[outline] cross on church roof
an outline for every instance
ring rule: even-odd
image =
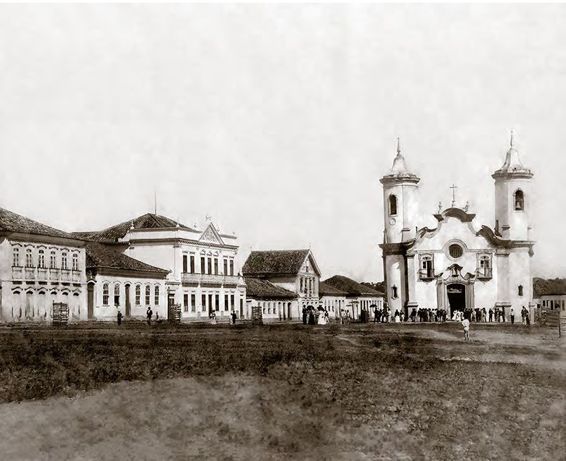
[[[454,185],[450,186],[450,189],[452,189],[452,196],[453,194],[452,205],[450,206],[455,207],[455,203],[456,203],[455,199],[455,195],[457,187],[453,184]]]

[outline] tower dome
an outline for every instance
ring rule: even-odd
[[[397,137],[397,154],[394,159],[392,167],[388,174],[384,175],[381,182],[383,183],[386,182],[402,180],[401,181],[419,182],[420,178],[416,175],[410,172],[405,159],[401,152],[400,145],[400,141]]]
[[[493,175],[494,178],[499,177],[511,176],[512,177],[532,177],[533,175],[532,171],[528,168],[523,165],[520,159],[518,151],[513,144],[513,132],[511,132],[510,145],[508,150],[506,154],[505,161],[501,168],[496,171]]]

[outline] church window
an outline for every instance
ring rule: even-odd
[[[107,306],[109,302],[109,287],[108,283],[104,283],[103,286],[102,293],[103,291],[102,299],[103,297],[103,305]]]
[[[140,285],[136,285],[135,290],[135,303],[138,307],[141,303],[141,287]]]
[[[394,285],[391,287],[392,291],[392,298],[395,299],[398,297],[398,290],[396,286]]]
[[[433,255],[422,255],[420,259],[420,279],[430,279],[434,277],[433,259]]]
[[[397,197],[393,194],[389,196],[389,214],[392,215],[397,215]]]
[[[160,299],[159,286],[156,285],[154,289],[154,303],[157,307],[160,303]]]
[[[451,244],[449,247],[449,253],[452,258],[460,258],[463,254],[463,249],[460,245],[456,244]]]
[[[515,192],[514,197],[514,206],[515,210],[520,211],[524,210],[524,194],[522,190],[519,189]]]
[[[491,256],[489,255],[480,255],[479,258],[478,270],[477,273],[478,277],[489,278],[491,278],[492,274],[491,261]]]
[[[13,247],[13,266],[18,267],[20,264],[20,252],[19,248],[15,247],[14,249]]]
[[[523,287],[524,286],[520,285],[518,287],[518,294],[519,296],[523,296]]]

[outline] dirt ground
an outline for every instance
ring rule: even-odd
[[[126,328],[80,328],[64,330],[36,329],[0,329],[0,431],[1,459],[88,459],[335,459],[339,460],[470,459],[566,459],[566,345],[549,329],[489,325],[472,327],[472,342],[464,343],[459,325],[367,325],[304,327],[300,325],[187,327],[179,328],[133,326]]]

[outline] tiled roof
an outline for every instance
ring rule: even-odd
[[[533,289],[535,298],[546,295],[566,295],[566,279],[554,278],[556,279],[551,279],[533,278]]]
[[[252,276],[263,275],[296,274],[298,273],[310,250],[278,250],[276,251],[252,251],[245,263],[242,269],[244,275],[248,275]]]
[[[100,231],[82,232],[74,232],[73,235],[86,240],[106,242],[112,242],[124,237],[133,224],[134,229],[148,229],[171,228],[179,226],[180,228],[192,230],[191,228],[164,216],[150,213],[146,214],[105,229]]]
[[[340,290],[342,290],[348,293],[348,296],[374,296],[383,297],[384,294],[361,284],[347,277],[339,275],[336,275],[325,281],[322,283],[328,284]]]
[[[139,272],[152,272],[159,278],[164,278],[169,272],[169,271],[147,264],[126,255],[121,252],[122,248],[118,246],[96,242],[89,242],[86,246],[86,267],[88,268],[121,270]]]
[[[321,281],[320,283],[319,281],[319,295],[322,296],[346,296],[348,293],[329,284]]]
[[[73,235],[40,223],[10,211],[0,207],[0,232],[13,232],[58,237],[72,239],[76,239]]]
[[[291,291],[275,285],[267,281],[253,278],[245,277],[246,289],[246,298],[269,299],[295,299],[298,295]]]

